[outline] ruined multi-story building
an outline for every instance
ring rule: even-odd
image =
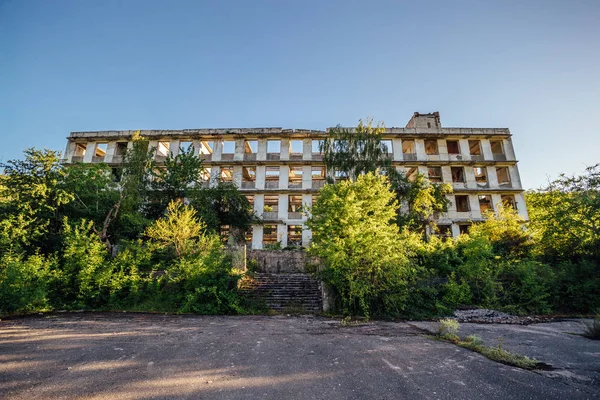
[[[151,148],[155,148],[155,159],[159,164],[165,160],[168,154],[177,155],[181,148],[193,146],[195,154],[204,159],[205,172],[198,178],[206,185],[215,184],[219,179],[233,182],[245,194],[264,223],[254,226],[248,241],[255,250],[279,241],[283,247],[290,245],[309,245],[311,232],[305,228],[306,217],[301,210],[303,205],[311,206],[324,184],[328,175],[318,143],[327,135],[326,131],[272,128],[241,129],[141,130],[140,134],[149,140]],[[386,128],[383,143],[395,167],[406,172],[408,178],[422,172],[431,182],[446,182],[452,184],[455,193],[448,195],[451,204],[447,212],[438,216],[439,234],[456,236],[466,231],[471,223],[482,220],[482,211],[496,209],[501,203],[510,203],[524,219],[528,219],[517,163],[509,128],[442,128],[438,112],[428,114],[415,113],[405,128]],[[64,162],[102,162],[115,165],[121,163],[135,131],[100,131],[96,132],[72,132],[68,138]]]

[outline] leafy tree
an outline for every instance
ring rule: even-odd
[[[230,243],[239,243],[244,241],[244,234],[249,231],[254,223],[258,222],[258,218],[253,212],[252,207],[248,200],[233,183],[223,182],[219,182],[215,187],[202,189],[194,193],[191,199],[191,205],[197,209],[202,220],[206,222],[208,230],[219,233],[222,226],[229,226],[230,238]]]
[[[368,316],[371,312],[381,314],[398,312],[404,298],[403,288],[409,272],[407,256],[398,237],[399,231],[394,222],[396,202],[387,178],[373,173],[358,176],[356,182],[345,181],[335,185],[326,185],[312,208],[307,224],[314,236],[308,252],[323,259],[326,264],[321,276],[338,294],[341,310],[345,313],[361,313]]]
[[[0,237],[13,237],[22,241],[22,245],[32,252],[38,247],[47,252],[51,252],[56,248],[60,226],[59,220],[59,208],[73,200],[73,196],[60,187],[60,182],[65,173],[59,162],[59,156],[58,152],[45,149],[41,150],[30,148],[24,151],[25,160],[10,160],[6,163],[0,165],[4,170],[4,174],[0,188],[0,213],[3,221],[0,225]]]
[[[370,172],[378,172],[386,174],[396,195],[396,200],[400,206],[406,205],[398,208],[396,221],[399,227],[406,227],[410,229],[423,231],[425,224],[434,225],[433,214],[447,211],[448,201],[445,195],[452,193],[452,186],[448,184],[432,184],[423,174],[418,174],[414,180],[409,180],[404,172],[399,172],[392,165],[392,159],[388,153],[382,141],[385,128],[380,122],[374,128],[372,119],[368,119],[365,124],[361,119],[355,129],[349,129],[338,126],[328,131],[328,137],[324,139],[321,145],[321,150],[324,154],[323,159],[328,170],[340,176],[354,180],[362,174]]]
[[[183,205],[179,202],[171,201],[167,208],[167,214],[162,218],[154,222],[146,231],[146,235],[163,246],[172,247],[175,251],[177,257],[181,257],[186,254],[193,252],[194,246],[197,240],[201,235],[205,227],[204,223],[196,217],[196,211],[191,207]]]
[[[202,164],[202,159],[194,154],[194,150],[191,145],[186,149],[181,149],[180,153],[174,157],[170,154],[166,157],[164,168],[155,167],[152,172],[153,179],[151,185],[152,190],[147,212],[149,216],[156,218],[160,216],[171,201],[188,198],[199,188],[198,181],[200,174],[203,169]]]
[[[389,169],[391,165],[390,159],[381,142],[385,127],[380,122],[373,128],[373,119],[370,118],[364,123],[361,118],[357,127],[353,129],[344,128],[339,125],[328,130],[328,136],[321,142],[320,149],[323,153],[323,160],[328,170],[335,174],[337,172],[348,178],[354,180],[362,174],[370,172],[375,172],[379,169]]]
[[[545,189],[528,192],[526,198],[531,221],[530,228],[538,243],[537,248],[539,253],[548,260],[563,259],[571,259],[575,257],[594,257],[600,260],[600,164],[587,168],[585,175],[569,177],[563,174],[556,180],[550,183]]]

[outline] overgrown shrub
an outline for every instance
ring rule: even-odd
[[[10,253],[6,253],[0,259],[0,315],[28,312],[48,309],[49,305],[47,293],[48,288],[48,284],[53,278],[53,270],[56,260],[53,258],[47,258],[39,254],[30,256],[25,258],[21,255],[17,255]]]

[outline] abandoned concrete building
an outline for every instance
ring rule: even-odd
[[[293,245],[308,246],[312,233],[305,228],[306,216],[300,211],[303,205],[312,205],[330,172],[325,169],[319,147],[320,141],[327,135],[327,131],[274,128],[236,129],[141,130],[140,134],[148,139],[155,150],[155,160],[159,163],[165,160],[168,154],[177,155],[180,149],[193,146],[194,152],[204,160],[205,172],[198,179],[205,185],[214,185],[219,179],[233,182],[245,194],[264,223],[253,227],[248,243],[254,249],[261,249],[266,245],[280,242],[282,247]],[[455,193],[448,195],[450,203],[449,211],[438,216],[439,235],[457,236],[473,222],[481,221],[483,211],[496,209],[502,203],[510,203],[524,219],[528,219],[517,163],[509,129],[505,128],[442,128],[438,112],[427,114],[414,113],[405,128],[386,128],[383,143],[395,167],[410,177],[422,172],[431,182],[447,182],[452,184]],[[135,131],[98,131],[94,132],[72,132],[68,138],[64,163],[78,162],[120,164]]]

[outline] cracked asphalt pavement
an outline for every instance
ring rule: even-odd
[[[0,398],[5,399],[314,399],[583,399],[600,398],[600,341],[592,341],[577,335],[584,329],[580,321],[572,321],[524,326],[462,324],[462,334],[476,333],[483,337],[487,345],[496,345],[498,336],[505,336],[503,347],[554,365],[553,371],[528,371],[496,363],[478,354],[449,343],[433,340],[425,334],[436,327],[434,323],[407,323],[375,322],[354,326],[341,326],[339,320],[316,317],[258,316],[187,316],[127,313],[81,313],[77,314],[53,314],[4,320],[0,322]]]

